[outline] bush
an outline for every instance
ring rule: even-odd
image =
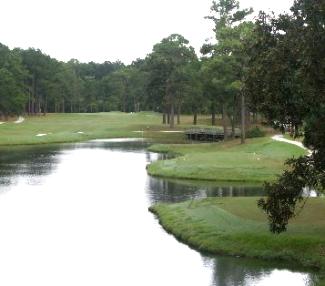
[[[261,130],[260,128],[256,126],[256,127],[247,131],[246,136],[247,138],[251,138],[264,137],[266,135],[265,131]]]

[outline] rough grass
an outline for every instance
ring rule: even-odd
[[[155,140],[161,142],[185,142],[184,135],[179,133],[163,133],[158,131],[169,130],[169,126],[161,124],[162,118],[161,114],[152,112],[143,112],[130,114],[119,112],[110,112],[108,113],[76,114],[48,114],[45,116],[35,116],[27,117],[23,123],[17,124],[10,122],[0,125],[0,145],[10,145],[55,143],[83,141],[92,139],[109,138],[142,137]],[[177,130],[182,130],[191,126],[192,116],[182,116],[182,125],[174,127]],[[202,124],[207,121],[208,116],[201,116],[198,123]],[[36,134],[48,134],[47,136],[37,137]],[[78,134],[78,132],[84,132],[84,134]],[[133,131],[144,131],[142,132],[135,132]]]
[[[247,140],[247,144],[241,145],[239,140],[209,144],[152,145],[148,150],[178,155],[175,159],[154,162],[147,168],[150,175],[174,178],[221,181],[230,181],[253,182],[261,183],[265,181],[273,180],[283,171],[285,160],[293,156],[297,157],[306,153],[304,150],[296,146],[286,143],[273,141],[271,138],[259,138]]]
[[[160,222],[165,229],[187,244],[199,250],[215,254],[222,254],[251,257],[266,259],[275,259],[285,261],[294,265],[314,268],[320,270],[324,275],[325,267],[325,198],[314,198],[309,200],[300,215],[290,223],[288,231],[280,235],[273,235],[268,230],[265,216],[257,207],[256,198],[211,198],[195,201],[191,201],[175,204],[158,204],[149,209],[158,216]]]

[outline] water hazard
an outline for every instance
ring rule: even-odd
[[[269,285],[314,285],[315,275],[297,270],[288,270],[287,266],[240,258],[207,256],[196,251],[179,242],[163,230],[153,215],[146,210],[154,202],[177,202],[187,199],[211,196],[261,196],[261,188],[254,186],[230,186],[226,184],[217,185],[203,182],[186,182],[164,180],[149,177],[146,172],[146,165],[160,156],[147,152],[143,142],[119,140],[99,140],[92,142],[68,145],[9,148],[0,150],[0,284],[8,286],[15,285],[70,285],[183,285],[192,286]]]

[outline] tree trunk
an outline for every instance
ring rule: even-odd
[[[65,101],[63,98],[62,105],[62,113],[66,112],[65,111]]]
[[[245,106],[245,119],[246,129],[248,130],[250,128],[251,124],[251,118],[250,109],[249,111],[248,107]],[[245,105],[245,100],[244,103]]]
[[[34,114],[35,112],[35,102],[34,98],[32,98],[31,107],[31,113]]]
[[[167,124],[170,124],[170,112],[168,112],[167,115]]]
[[[245,110],[245,97],[243,91],[241,93],[241,144],[245,144],[246,133],[245,128],[245,121],[246,123],[245,115],[246,111]]]
[[[35,113],[35,108],[36,92],[36,79],[34,74],[33,73],[32,88],[32,108],[31,113],[35,114],[33,113]]]
[[[181,122],[180,119],[181,107],[179,103],[177,110],[177,123],[179,126]]]
[[[211,119],[211,125],[214,126],[216,125],[216,108],[215,103],[212,103],[211,110],[211,116],[212,114]]]
[[[294,138],[295,140],[298,136],[299,138],[299,128],[298,124],[294,124]]]
[[[193,123],[193,125],[197,125],[197,112],[194,112]]]
[[[170,128],[172,128],[173,130],[174,126],[174,118],[175,112],[174,107],[174,103],[173,100],[171,104],[170,115]]]
[[[227,121],[226,108],[225,104],[223,104],[222,107],[223,125],[224,136],[224,140],[228,140],[228,135],[227,124],[226,119]]]
[[[45,116],[47,113],[47,96],[45,96],[43,110],[43,115]]]
[[[231,138],[234,139],[235,137],[235,119],[234,114],[231,118]]]
[[[164,111],[163,115],[163,119],[162,123],[165,124],[166,124],[166,113]]]
[[[28,100],[28,113],[30,116],[31,112],[31,91],[29,91],[28,95],[29,93]]]

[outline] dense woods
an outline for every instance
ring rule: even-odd
[[[9,116],[22,114],[37,115],[45,114],[49,112],[105,112],[110,111],[137,112],[143,110],[150,110],[162,113],[162,121],[171,127],[180,122],[180,113],[193,114],[193,124],[197,124],[197,113],[210,113],[212,126],[216,124],[216,114],[222,114],[224,129],[227,135],[227,124],[232,125],[230,136],[234,136],[235,125],[240,122],[240,108],[243,74],[246,57],[244,49],[245,43],[253,28],[253,23],[243,21],[252,10],[240,10],[237,1],[220,1],[220,3],[214,2],[210,14],[207,18],[215,23],[215,32],[217,44],[205,44],[202,48],[203,57],[199,58],[187,39],[178,34],[172,34],[153,46],[152,52],[143,59],[137,59],[128,66],[121,62],[87,63],[81,63],[74,59],[67,62],[61,62],[47,55],[36,49],[10,49],[4,45],[0,45],[0,71],[1,75],[0,92],[0,116],[4,118]]]
[[[0,110],[2,118],[12,115],[18,115],[23,113],[33,115],[51,112],[103,112],[112,111],[135,112],[142,110],[151,110],[169,113],[171,108],[180,112],[181,105],[188,106],[184,111],[189,112],[192,105],[190,97],[192,90],[190,86],[199,69],[199,62],[193,49],[188,45],[188,41],[180,35],[172,35],[154,46],[153,51],[146,59],[138,59],[128,66],[121,62],[87,63],[81,63],[74,59],[67,62],[61,62],[35,49],[24,50],[20,49],[11,50],[4,45],[0,44],[0,71],[1,75],[0,92]],[[199,96],[201,91],[193,86]]]

